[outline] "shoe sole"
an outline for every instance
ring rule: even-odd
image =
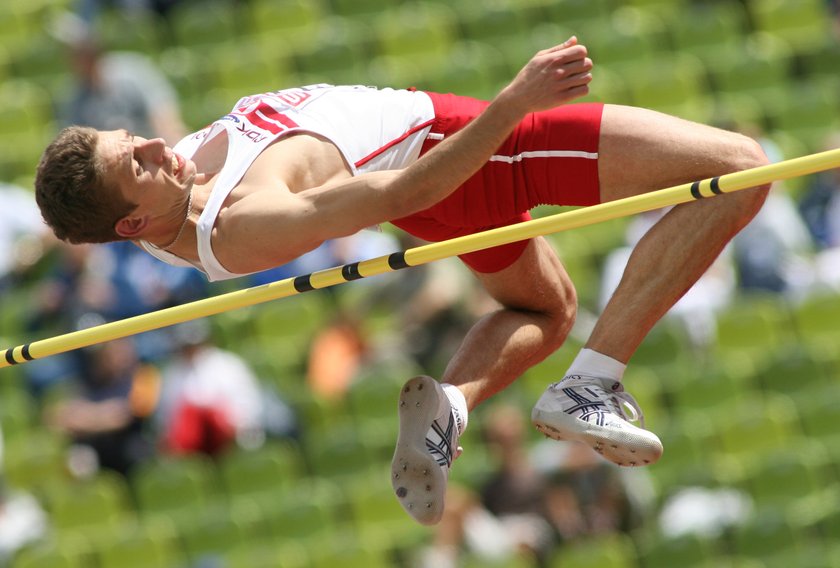
[[[441,467],[426,449],[426,435],[437,415],[441,396],[446,396],[440,391],[439,383],[430,377],[422,376],[409,379],[402,388],[399,400],[399,433],[391,468],[391,481],[395,494],[405,511],[421,524],[432,525],[439,522],[443,513],[447,479]]]
[[[630,432],[606,428],[585,422],[560,411],[544,411],[534,408],[531,420],[536,429],[546,436],[559,441],[572,441],[584,443],[608,460],[620,466],[631,467],[650,465],[657,462],[662,455],[663,449],[660,441],[654,434],[641,429]],[[648,437],[638,432],[644,432]]]

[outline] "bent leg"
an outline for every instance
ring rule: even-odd
[[[489,397],[505,388],[529,368],[541,361],[562,345],[574,322],[578,301],[573,285],[555,252],[544,238],[531,240],[522,255],[510,267],[494,273],[475,273],[483,285],[502,308],[485,316],[475,324],[448,365],[441,381],[456,385],[463,392],[470,410]]]
[[[601,316],[587,344],[588,348],[626,363],[652,327],[701,276],[735,234],[753,218],[763,203],[768,186],[683,204],[673,208],[640,241],[631,256],[621,281]],[[767,159],[757,142],[744,136],[643,109],[606,104],[603,112],[599,152],[599,172],[602,201],[608,201],[767,164]]]

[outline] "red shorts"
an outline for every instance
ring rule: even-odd
[[[391,222],[396,226],[415,236],[428,241],[441,241],[531,219],[528,210],[542,204],[587,206],[599,203],[600,199],[597,162],[600,127],[603,105],[597,102],[562,106],[543,112],[530,114],[522,121],[486,165],[447,198],[428,209]],[[430,132],[447,136],[458,131],[479,114],[490,103],[466,97],[428,93],[433,102],[436,117]],[[474,270],[487,273],[500,271],[518,259],[527,245],[527,240],[462,255],[461,259]],[[426,139],[420,155],[434,147],[438,140]]]

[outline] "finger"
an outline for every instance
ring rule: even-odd
[[[572,46],[577,44],[577,36],[572,36],[564,42],[555,46],[539,51],[538,54],[547,54],[555,52]]]
[[[568,89],[577,87],[582,85],[586,85],[591,82],[593,78],[592,73],[587,71],[587,72],[576,74],[563,79],[562,85],[563,83],[563,88]]]
[[[542,55],[539,59],[549,65],[555,66],[564,64],[573,61],[586,59],[588,53],[587,48],[582,45],[574,45],[574,46]]]
[[[571,75],[587,71],[593,68],[593,64],[590,58],[583,58],[585,59],[576,60],[565,63],[557,69],[558,74],[565,75]]]

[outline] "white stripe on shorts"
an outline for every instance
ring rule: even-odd
[[[526,158],[550,158],[548,157],[573,158],[598,159],[598,153],[593,153],[581,151],[565,151],[560,150],[556,151],[528,151],[512,156],[492,155],[488,161],[495,162],[499,162],[510,163],[519,162]]]

